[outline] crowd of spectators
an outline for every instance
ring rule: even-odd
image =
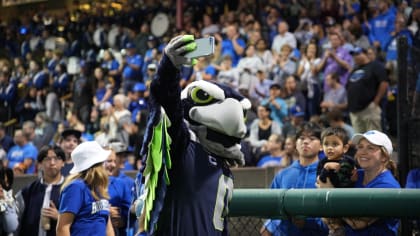
[[[2,160],[13,159],[13,144],[22,150],[28,142],[38,150],[44,145],[56,142],[61,132],[69,128],[81,131],[83,140],[96,140],[105,147],[110,139],[117,139],[126,144],[134,154],[138,154],[147,118],[148,85],[156,72],[163,48],[170,38],[178,34],[193,34],[196,38],[214,36],[217,42],[214,56],[199,59],[195,66],[183,66],[181,87],[195,80],[210,80],[233,87],[252,101],[253,111],[248,114],[249,137],[242,145],[247,154],[247,165],[255,165],[263,155],[268,154],[266,145],[271,134],[278,134],[285,140],[296,135],[296,129],[303,121],[315,121],[323,126],[343,126],[349,134],[375,129],[394,134],[395,112],[385,112],[394,102],[395,94],[396,36],[406,35],[410,45],[416,43],[418,13],[417,2],[383,0],[367,1],[362,0],[320,1],[299,1],[222,1],[184,1],[181,29],[174,26],[176,14],[174,0],[158,3],[127,1],[120,10],[94,8],[89,11],[65,11],[61,14],[45,12],[27,13],[2,24],[0,40],[4,46],[0,55],[0,118],[5,135],[14,136],[15,144],[0,133]],[[168,16],[170,24],[166,33],[158,37],[152,34],[151,25],[154,16],[161,11]],[[25,140],[21,145],[19,137]],[[132,161],[133,169],[138,167]]]

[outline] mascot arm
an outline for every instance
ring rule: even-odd
[[[193,35],[182,35],[174,38],[169,42],[164,51],[156,76],[151,85],[151,94],[157,103],[163,107],[170,121],[170,126],[168,130],[169,136],[172,138],[174,147],[186,147],[179,143],[189,137],[187,128],[183,121],[183,110],[181,100],[181,88],[179,84],[181,78],[180,69],[182,65],[190,64],[196,62],[183,56],[184,53],[194,50],[196,46]]]

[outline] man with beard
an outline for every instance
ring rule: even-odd
[[[59,203],[60,188],[65,178],[61,174],[61,169],[64,165],[65,157],[64,151],[59,146],[44,146],[41,149],[37,157],[39,167],[42,172],[42,176],[18,192],[16,196],[19,213],[19,224],[21,227],[17,235],[56,236],[56,225],[58,216],[58,212],[57,208]]]

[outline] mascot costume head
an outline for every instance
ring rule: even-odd
[[[241,150],[240,142],[247,132],[245,122],[246,111],[251,107],[250,101],[228,86],[202,80],[192,82],[181,91],[179,84],[181,78],[179,73],[181,66],[194,64],[195,60],[184,57],[185,53],[192,51],[196,46],[192,35],[181,35],[172,39],[166,47],[156,75],[151,84],[150,91],[150,114],[141,153],[145,165],[141,172],[142,176],[142,184],[137,189],[141,189],[136,207],[141,226],[139,230],[145,234],[168,235],[217,235],[222,232],[226,233],[226,222],[227,206],[232,194],[233,182],[229,166],[244,165],[244,156]]]

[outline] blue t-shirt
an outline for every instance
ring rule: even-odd
[[[29,143],[27,143],[27,144],[21,147],[21,146],[16,145],[12,147],[9,151],[7,155],[7,158],[9,162],[7,167],[12,169],[18,164],[23,163],[25,159],[32,159],[32,164],[25,173],[30,174],[34,174],[35,172],[35,166],[36,158],[38,154],[38,150],[37,149],[33,144]]]
[[[223,56],[227,55],[231,56],[232,60],[232,65],[234,68],[238,64],[239,60],[242,56],[237,54],[234,48],[232,41],[228,39],[226,39],[222,41],[221,50],[221,55]],[[238,38],[236,42],[242,47],[244,48],[247,46],[242,38]]]
[[[290,166],[280,171],[275,177],[271,185],[271,189],[289,189],[294,188],[298,189],[315,188],[318,161],[315,162],[307,166],[302,166],[299,161],[294,161]],[[274,236],[290,235],[297,236],[317,236],[328,235],[328,230],[322,222],[320,218],[310,218],[305,218],[305,225],[302,229],[297,227],[289,220],[270,220],[266,221],[265,226],[270,233]]]
[[[406,188],[420,188],[420,168],[416,168],[418,169],[413,169],[409,171],[406,182]]]
[[[131,204],[131,190],[132,186],[127,186],[129,185],[125,184],[124,180],[118,177],[110,176],[109,179],[108,191],[110,196],[109,202],[111,206],[120,208],[120,214],[122,219],[126,224],[128,218],[129,208]],[[123,228],[118,228],[119,234],[120,235],[125,232],[125,227],[121,227]]]
[[[84,181],[80,179],[76,179],[62,190],[60,198],[59,213],[71,213],[75,215],[74,220],[70,228],[70,232],[72,236],[78,235],[83,236],[89,235],[90,236],[101,236],[106,235],[106,229],[110,208],[109,200],[103,199],[96,201],[92,195],[89,188]]]
[[[263,167],[276,166],[280,166],[282,161],[282,157],[274,157],[270,155],[266,155],[259,160],[257,164],[257,167]]]
[[[368,236],[372,235],[391,236],[398,235],[399,220],[397,219],[385,218],[387,219],[379,219],[369,226],[363,229],[359,230],[354,230],[349,226],[345,224],[345,235],[348,236],[356,235],[359,236]],[[389,170],[387,170],[379,175],[374,179],[365,185],[363,185],[364,171],[363,169],[358,169],[358,179],[355,184],[355,188],[400,188],[400,185]]]
[[[133,64],[135,65],[140,69],[136,70],[132,69],[129,65],[126,65],[123,70],[122,75],[122,76],[125,80],[136,81],[142,81],[142,75],[141,70],[143,63],[143,58],[139,55],[134,55],[132,56],[127,56],[126,61],[127,59],[127,64]]]

